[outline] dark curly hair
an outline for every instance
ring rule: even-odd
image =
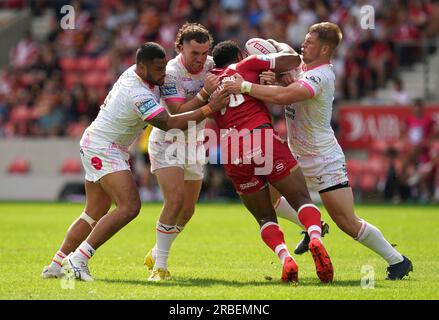
[[[213,38],[209,31],[202,25],[198,23],[192,23],[186,22],[179,30],[176,37],[175,44],[174,43],[177,54],[180,51],[179,46],[183,44],[183,42],[188,41],[195,40],[196,42],[201,43],[209,42],[209,47],[211,47],[213,43]]]
[[[219,43],[213,48],[212,52],[212,56],[216,67],[221,68],[231,63],[238,61],[239,55],[241,50],[238,44],[233,41],[228,40]]]

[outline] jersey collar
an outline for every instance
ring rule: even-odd
[[[302,67],[302,71],[310,71],[325,65],[330,65],[330,61],[326,61],[328,62],[324,62],[315,66],[311,68],[307,68],[306,64],[303,64]]]

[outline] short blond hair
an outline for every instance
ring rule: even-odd
[[[312,25],[309,29],[309,33],[317,33],[318,38],[321,42],[329,45],[334,49],[338,46],[341,41],[343,36],[341,30],[338,25],[330,22],[323,22]]]

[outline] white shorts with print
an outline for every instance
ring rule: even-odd
[[[80,150],[81,159],[85,172],[85,179],[92,182],[97,182],[104,176],[110,173],[126,170],[130,170],[130,166],[128,161],[129,157],[128,152],[116,147],[102,148],[91,148],[82,146]]]
[[[346,168],[346,163],[344,154],[340,147],[333,151],[325,155],[306,157],[296,157],[296,158],[305,177],[308,189],[318,192],[341,184],[345,184],[348,182],[348,178]]]
[[[150,156],[151,166],[151,171],[153,174],[159,169],[171,167],[178,167],[184,170],[184,180],[202,180],[204,176],[204,165],[206,161],[204,144],[200,143],[196,146],[190,147],[186,144],[180,144],[169,142],[150,141],[150,139],[148,148],[148,152]]]

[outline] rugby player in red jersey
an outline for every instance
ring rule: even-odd
[[[268,184],[272,185],[287,199],[291,206],[297,210],[300,222],[304,225],[311,239],[309,247],[316,265],[317,274],[322,282],[331,282],[333,278],[333,266],[321,240],[321,215],[318,208],[311,201],[303,175],[286,142],[279,138],[272,125],[271,116],[267,107],[263,102],[250,96],[241,94],[230,95],[230,102],[228,106],[212,115],[221,131],[221,159],[227,174],[248,210],[253,214],[260,226],[261,238],[278,256],[283,266],[281,279],[285,282],[298,282],[298,266],[290,254],[284,240],[284,235],[277,222],[276,214],[271,201]],[[211,72],[219,76],[220,81],[232,78],[237,72],[247,81],[254,83],[259,83],[259,76],[264,71],[284,72],[298,66],[300,59],[297,55],[280,53],[268,56],[266,55],[252,56],[242,59],[241,50],[237,44],[231,41],[224,41],[214,47],[212,54],[216,67]]]

